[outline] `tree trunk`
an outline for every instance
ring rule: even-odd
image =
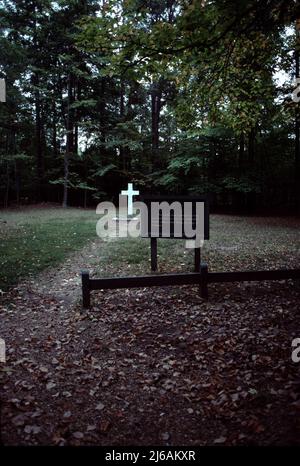
[[[53,99],[53,108],[52,112],[53,116],[52,127],[52,147],[54,155],[55,156],[57,156],[58,152],[57,141],[57,118],[56,107],[55,96]]]
[[[69,172],[69,155],[66,150],[64,153],[64,175],[63,194],[63,201],[62,205],[64,209],[65,208],[68,206],[68,192]]]
[[[121,77],[120,86],[120,119],[122,123],[124,122],[125,110],[125,88],[124,81]],[[123,145],[120,145],[119,149],[120,153],[120,159],[122,162],[122,167],[125,172],[126,168],[126,154]]]
[[[18,164],[16,159],[14,158],[14,171],[15,191],[16,196],[15,200],[17,204],[18,205],[19,205],[20,195],[20,178]],[[11,154],[15,155],[17,151],[16,148],[16,133],[13,131],[11,134],[12,139],[11,144]]]
[[[13,144],[12,146],[13,139],[13,135],[12,130],[8,130],[6,136],[6,185],[4,203],[4,207],[7,208],[9,204],[10,183],[10,165],[9,154],[13,154]]]
[[[300,213],[300,112],[299,103],[296,103],[295,116],[295,203],[297,212]],[[300,77],[299,54],[300,56],[300,17],[298,17],[296,21],[296,39],[295,62],[295,74],[296,79]]]
[[[37,196],[38,200],[41,200],[42,193],[41,188],[43,177],[43,164],[42,160],[43,156],[42,147],[42,134],[41,128],[42,130],[41,119],[41,106],[40,91],[37,89],[35,91],[35,148],[36,152],[37,174]],[[36,74],[34,78],[34,84],[37,88],[39,86],[39,76]]]
[[[79,152],[78,141],[79,129],[78,122],[80,117],[78,108],[77,110],[76,108],[75,122],[75,126],[74,143],[74,152],[77,156]],[[77,92],[75,96],[74,94],[74,101],[80,101],[81,97],[81,88],[80,83],[78,78],[77,80]],[[75,94],[75,90],[74,88],[74,92]]]
[[[6,166],[6,187],[4,203],[4,207],[7,208],[8,206],[9,200],[9,196],[10,178],[10,171],[9,162],[7,159]]]
[[[249,166],[251,167],[254,161],[254,157],[255,139],[255,130],[252,128],[248,136],[248,158]]]
[[[152,172],[153,171],[158,162],[159,136],[159,130],[160,114],[162,103],[161,105],[162,93],[159,83],[155,81],[151,88],[151,143],[152,141],[151,160],[150,168]]]
[[[101,92],[100,99],[100,139],[103,144],[105,143],[106,136],[105,119],[105,95],[106,83],[106,79],[107,78],[103,77],[101,79],[101,83],[100,94]],[[102,150],[104,149],[103,147]]]
[[[152,150],[155,154],[156,153],[159,147],[159,125],[161,105],[161,100],[162,94],[160,89],[158,83],[154,83],[152,86],[151,95],[151,106],[152,128]]]
[[[42,195],[42,186],[44,173],[43,172],[43,164],[42,160],[43,156],[42,145],[42,137],[41,130],[42,126],[41,115],[41,99],[39,87],[40,83],[40,78],[38,72],[35,72],[32,77],[32,81],[35,88],[34,90],[35,110],[35,149],[36,153],[37,173],[37,200],[40,200]],[[36,2],[33,2],[34,12],[33,37],[34,50],[38,50],[39,45],[38,43],[37,22],[37,18],[38,12]],[[38,59],[34,66],[39,66]]]
[[[88,207],[87,206],[87,189],[84,189],[84,208]]]
[[[67,116],[67,123],[66,127],[67,133],[66,149],[64,153],[64,173],[63,196],[63,203],[62,205],[65,209],[68,205],[68,196],[69,174],[69,158],[73,151],[74,147],[74,131],[73,112],[70,107],[73,101],[73,78],[70,72],[68,76],[68,93]]]
[[[244,160],[245,146],[244,133],[242,133],[240,134],[239,151],[238,165],[240,172],[243,168]]]
[[[16,159],[14,162],[15,180],[15,185],[16,197],[16,201],[17,205],[19,205],[20,199],[20,178],[18,166]]]

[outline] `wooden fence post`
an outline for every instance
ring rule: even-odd
[[[153,271],[157,271],[157,238],[155,237],[151,237],[151,270]]]
[[[194,271],[196,272],[200,272],[201,256],[201,250],[200,246],[199,248],[196,247],[194,251]]]
[[[82,285],[82,300],[83,308],[87,309],[90,308],[90,296],[89,277],[89,271],[87,270],[83,270],[81,271]]]
[[[206,263],[202,263],[200,269],[200,273],[201,283],[200,287],[201,291],[201,296],[202,298],[207,299],[208,297],[208,285],[207,287],[208,279],[208,267]]]

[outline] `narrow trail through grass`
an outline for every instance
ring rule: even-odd
[[[51,208],[27,208],[22,211],[0,211],[0,289],[5,290],[23,280],[35,277],[40,271],[63,264],[69,257],[68,267],[72,268],[72,262],[76,263],[75,252],[84,256],[83,261],[92,273],[103,276],[144,274],[150,272],[150,241],[142,238],[118,238],[105,242],[96,236],[96,224],[99,217],[94,210]],[[212,215],[210,240],[205,242],[201,258],[208,263],[210,270],[252,270],[265,268],[298,267],[300,244],[300,221],[292,218],[267,218]],[[193,250],[185,248],[185,242],[180,240],[159,239],[158,244],[158,272],[173,272],[193,269]],[[94,243],[95,247],[90,251],[83,248]]]
[[[32,276],[50,266],[59,265],[71,252],[79,250],[96,236],[95,228],[97,217],[94,210],[50,208],[35,208],[22,211],[0,211],[0,289],[7,290],[9,286],[15,285],[21,280]]]

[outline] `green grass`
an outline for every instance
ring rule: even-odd
[[[206,241],[202,250],[202,260],[208,263],[210,271],[254,270],[295,267],[299,267],[300,249],[300,220],[291,218],[259,217],[247,217],[224,215],[210,215],[210,240]],[[138,238],[120,238],[101,245],[99,252],[99,260],[93,264],[95,275],[108,276],[144,274],[150,273],[150,240]],[[158,273],[193,271],[194,263],[194,251],[185,247],[185,241],[180,240],[158,239]]]
[[[62,262],[71,252],[79,250],[89,241],[97,239],[95,228],[99,217],[93,210],[50,208],[22,210],[18,211],[0,211],[0,289],[5,290],[29,275],[32,276],[49,266],[54,266]],[[208,263],[210,271],[247,270],[294,267],[299,267],[300,248],[299,219],[246,217],[211,215],[210,240],[205,242],[201,258]],[[139,238],[119,238],[105,242],[99,239],[95,254],[88,256],[86,266],[93,271],[94,275],[103,276],[134,275],[150,273],[150,240]],[[158,272],[193,271],[193,250],[185,248],[185,242],[181,240],[158,239]]]
[[[96,238],[95,226],[98,218],[93,210],[49,208],[43,209],[26,209],[22,211],[0,211],[0,289],[5,290],[29,275],[33,275],[49,266],[55,265],[61,262],[72,252],[81,248],[92,239]]]
[[[145,274],[150,273],[150,240],[143,238],[119,238],[112,241],[104,243],[101,248],[101,252],[96,270],[103,276]],[[193,265],[193,251],[184,249],[184,240],[180,240],[158,239],[158,258],[159,272],[166,272],[175,271],[183,269],[190,270]]]

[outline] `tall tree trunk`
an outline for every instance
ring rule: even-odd
[[[14,171],[15,191],[16,196],[15,200],[16,202],[19,206],[20,194],[20,178],[18,164],[16,159],[14,157],[13,163],[14,167]],[[11,136],[12,140],[11,141],[11,155],[15,155],[17,151],[16,148],[16,133],[12,130]]]
[[[100,138],[102,143],[104,144],[105,142],[106,137],[105,118],[105,95],[106,83],[106,79],[107,78],[103,77],[101,78],[100,95],[100,134],[101,134]]]
[[[255,152],[255,136],[256,132],[255,128],[252,128],[249,133],[248,136],[248,170],[251,170],[253,167]],[[256,195],[255,191],[251,191],[251,192],[246,193],[247,208],[248,212],[252,212],[254,210],[255,206],[256,199]]]
[[[251,167],[254,161],[254,157],[255,139],[255,132],[254,128],[252,128],[249,133],[248,138],[248,158],[249,166]]]
[[[242,173],[244,168],[245,162],[245,134],[242,132],[240,135],[239,145],[238,160],[238,171],[240,177]],[[237,191],[233,193],[234,203],[236,208],[240,211],[243,209],[244,199],[244,194],[241,192]]]
[[[242,133],[240,134],[239,149],[238,166],[240,171],[243,169],[244,161],[245,146],[245,142],[244,133]]]
[[[68,196],[69,174],[69,158],[73,151],[74,147],[74,131],[73,112],[71,108],[70,108],[73,101],[73,78],[71,73],[69,73],[68,78],[68,96],[67,113],[67,117],[66,126],[67,134],[66,149],[64,153],[64,173],[63,196],[63,203],[62,205],[65,209],[68,205]]]
[[[75,122],[74,141],[74,152],[77,156],[79,152],[78,142],[79,134],[79,129],[78,122],[80,117],[79,115],[79,111],[77,108],[74,117]],[[77,82],[77,86],[76,84],[77,91],[75,95],[75,87],[74,90],[74,101],[80,101],[81,97],[81,86],[78,77]]]
[[[120,120],[123,124],[124,123],[125,111],[125,87],[123,78],[121,76],[120,85]],[[126,155],[125,150],[122,144],[121,144],[119,148],[120,154],[120,158],[122,163],[122,167],[125,172],[126,168]]]
[[[57,156],[58,152],[57,139],[57,121],[56,104],[55,97],[53,97],[52,112],[52,147],[54,155],[55,156]]]
[[[295,116],[295,199],[296,209],[299,214],[300,212],[300,111],[300,107],[299,103],[296,103]],[[300,66],[299,62],[300,54],[300,12],[298,12],[298,17],[296,21],[296,39],[295,62],[295,71],[296,79],[300,77]]]
[[[161,106],[162,91],[161,90],[158,82],[152,83],[151,92],[151,132],[152,152],[151,169],[153,170],[157,161],[157,157],[159,146],[159,126]]]
[[[42,160],[43,156],[42,145],[42,135],[41,112],[41,104],[40,93],[39,89],[36,89],[34,95],[35,93],[35,148],[36,152],[37,174],[38,179],[37,184],[37,194],[38,200],[41,200],[42,192],[41,188],[43,179],[43,164]],[[37,73],[34,77],[34,84],[37,88],[39,85],[39,77]]]
[[[4,207],[7,208],[9,203],[9,199],[10,179],[10,169],[8,156],[9,152],[10,142],[10,133],[11,132],[7,131],[6,138],[6,157],[7,155],[6,162],[6,185],[4,203]]]
[[[64,209],[65,208],[68,206],[68,192],[69,172],[69,155],[66,150],[64,153],[64,175],[63,194],[63,201],[62,205]]]
[[[16,202],[19,206],[20,198],[20,178],[18,166],[16,159],[14,162],[15,180],[15,184],[16,198]]]
[[[76,121],[75,125],[74,136],[74,154],[78,155],[78,125]]]
[[[42,186],[44,173],[43,172],[43,166],[42,159],[43,155],[42,146],[42,139],[41,130],[42,126],[41,115],[41,99],[39,87],[40,83],[40,78],[38,72],[36,71],[33,76],[33,84],[35,87],[34,91],[35,109],[35,149],[36,153],[37,173],[37,200],[40,200],[42,196]],[[34,14],[33,35],[33,39],[34,49],[37,50],[39,49],[38,39],[37,24],[38,9],[37,8],[37,2],[33,2]],[[35,66],[39,67],[39,62],[37,57],[35,61]]]
[[[9,162],[7,159],[6,164],[6,188],[5,192],[4,207],[7,208],[8,206],[9,201],[9,197],[10,179],[10,171]]]
[[[88,207],[87,206],[87,189],[84,189],[84,208]]]

